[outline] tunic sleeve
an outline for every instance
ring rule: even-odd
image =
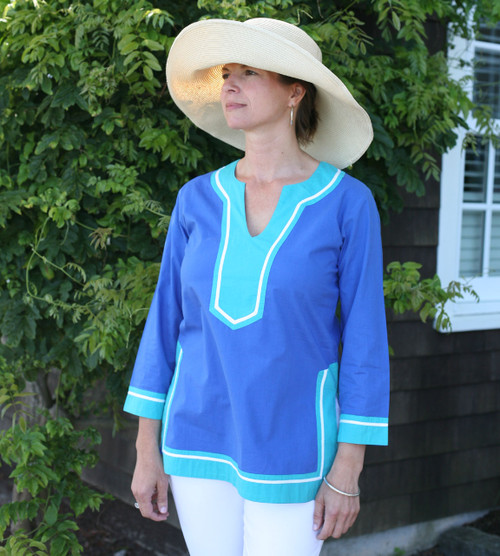
[[[379,215],[371,191],[359,182],[355,182],[352,195],[348,196],[342,220],[343,243],[339,261],[339,274],[342,351],[340,367],[339,388],[340,419],[338,441],[347,443],[384,445],[388,444],[389,376],[388,346],[383,289],[383,264]]]
[[[180,269],[187,241],[187,235],[182,225],[179,198],[172,213],[161,264],[159,278],[148,315],[136,360],[124,408],[127,412],[140,416],[161,420],[167,392],[175,369],[179,327],[182,320],[182,309],[180,279]]]

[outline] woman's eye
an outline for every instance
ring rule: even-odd
[[[222,79],[225,80],[229,77],[229,74],[227,73],[223,73],[222,75]]]
[[[246,75],[256,75],[258,74],[254,71],[249,69],[246,70]]]

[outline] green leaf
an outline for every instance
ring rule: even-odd
[[[130,42],[129,42],[124,46],[120,48],[120,51],[122,55],[126,55],[131,53],[133,51],[137,50],[139,46],[137,42],[133,41],[132,41]]]
[[[21,416],[19,419],[18,423],[20,428],[23,433],[26,433],[27,431],[27,424],[25,418]]]
[[[142,45],[149,49],[149,50],[156,51],[163,51],[165,50],[164,46],[160,43],[156,41],[149,39],[144,39],[142,43]]]
[[[50,526],[52,526],[56,523],[58,516],[58,509],[55,505],[50,505],[45,512],[44,517],[45,522]]]
[[[395,11],[393,10],[391,14],[393,26],[398,32],[401,28],[401,22],[399,17]]]
[[[148,65],[144,65],[143,68],[143,73],[146,79],[148,80],[152,80],[154,76],[153,77],[153,73],[151,69]]]
[[[41,154],[48,149],[54,149],[58,146],[59,142],[59,132],[54,132],[44,135],[41,140],[37,145],[35,151],[35,155]]]
[[[140,52],[136,50],[134,50],[125,58],[123,63],[125,67],[135,60],[140,56]],[[139,63],[142,64],[142,61]]]
[[[146,64],[153,70],[158,71],[162,71],[162,68],[159,63],[156,57],[152,54],[148,52],[144,52],[143,54]]]
[[[74,85],[70,83],[65,83],[58,87],[54,95],[50,106],[54,108],[59,107],[66,109],[72,106],[76,103],[76,89]]]
[[[126,47],[135,41],[137,37],[135,34],[129,34],[131,33],[127,34],[119,41],[117,45],[121,52],[125,47]]]

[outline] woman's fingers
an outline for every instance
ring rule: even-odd
[[[315,504],[313,518],[313,527],[314,531],[319,531],[323,525],[324,519],[324,508],[325,510],[324,502],[322,497],[319,492],[315,500]]]
[[[132,491],[141,513],[145,517],[157,521],[163,521],[167,519],[168,515],[168,477],[163,471],[162,467],[143,463],[138,461],[134,473],[132,484]]]
[[[166,491],[161,501],[159,496],[158,489],[155,488],[148,493],[144,492],[143,493],[135,492],[134,494],[139,506],[139,509],[143,517],[156,521],[163,521],[167,519],[168,515],[168,504],[165,500],[167,497]]]
[[[156,506],[155,510],[158,514],[168,516],[168,476],[164,474],[158,482],[156,496]]]
[[[324,485],[320,489],[316,498],[314,514],[313,520],[314,524],[314,530],[319,530],[318,537],[321,540],[325,540],[330,537],[339,538],[348,531],[355,521],[359,512],[359,498],[353,498],[344,496],[333,492]]]

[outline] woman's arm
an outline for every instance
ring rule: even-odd
[[[142,515],[155,521],[163,521],[167,519],[168,515],[168,475],[164,474],[162,459],[159,448],[160,420],[140,417],[136,444],[137,456],[132,485],[132,491],[137,502]]]
[[[319,531],[318,538],[324,540],[331,536],[337,538],[346,533],[354,523],[360,510],[359,496],[352,497],[340,494],[331,489],[324,481],[318,492],[315,500],[314,523],[314,530]],[[359,493],[358,479],[363,467],[365,451],[365,445],[339,443],[337,454],[331,469],[326,478],[329,483],[337,489],[347,493]]]
[[[383,262],[379,215],[372,195],[365,185],[349,177],[339,214],[342,235],[344,239],[338,262],[339,275],[340,315],[342,351],[339,373],[339,396],[340,414],[338,434],[338,451],[331,469],[326,478],[333,487],[346,493],[358,493],[358,479],[363,466],[366,445],[386,445],[388,440],[389,376],[388,348],[383,289]],[[350,528],[356,519],[360,508],[359,497],[340,494],[323,483],[317,492],[314,519],[314,526],[321,540],[331,536],[338,538]]]
[[[163,254],[159,277],[145,326],[135,364],[129,389],[125,403],[124,410],[139,417],[139,427],[136,444],[137,456],[132,485],[132,491],[140,507],[142,515],[156,521],[164,521],[168,515],[167,493],[168,489],[168,476],[164,473],[160,446],[160,430],[167,394],[176,364],[179,330],[183,316],[181,294],[180,270],[188,238],[182,223],[179,194],[178,200],[172,213]]]

